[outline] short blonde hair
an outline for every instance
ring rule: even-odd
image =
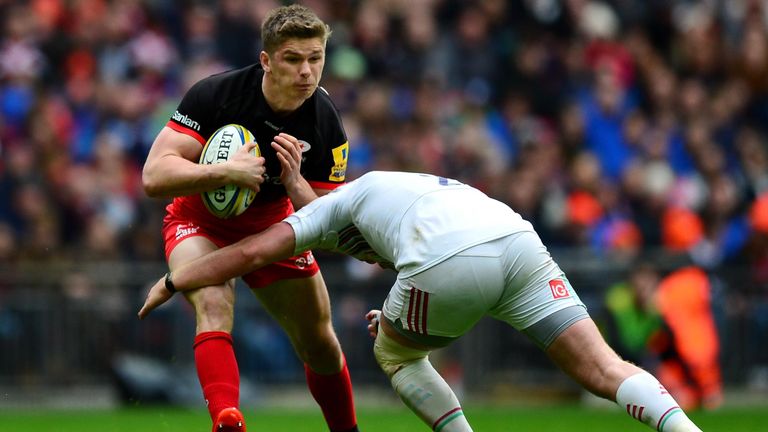
[[[261,28],[261,34],[264,50],[268,53],[272,54],[287,40],[296,38],[300,39],[321,38],[325,44],[331,33],[330,27],[324,22],[311,10],[303,5],[294,4],[292,5],[279,7],[272,10],[267,14]]]

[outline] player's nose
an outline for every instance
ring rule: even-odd
[[[305,60],[301,63],[300,70],[299,72],[302,77],[306,77],[312,74],[311,68],[309,63],[310,62]]]

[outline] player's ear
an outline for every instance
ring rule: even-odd
[[[266,72],[270,72],[270,61],[269,54],[265,51],[261,51],[259,57],[260,62],[263,70]]]

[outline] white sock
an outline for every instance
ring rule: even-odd
[[[423,358],[409,363],[392,376],[391,381],[393,388],[407,406],[436,432],[471,432],[472,430],[465,417],[458,400],[452,390],[445,381],[432,366],[427,359]]]
[[[647,372],[641,372],[626,379],[620,384],[616,396],[617,404],[627,411],[629,415],[656,430],[660,432],[702,432],[687,416],[674,399],[660,383],[657,379]]]

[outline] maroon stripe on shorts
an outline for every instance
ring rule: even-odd
[[[412,317],[414,305],[414,296],[415,288],[411,288],[410,295],[408,310],[408,312],[406,316],[406,321],[405,325],[407,329],[413,331],[412,324]]]

